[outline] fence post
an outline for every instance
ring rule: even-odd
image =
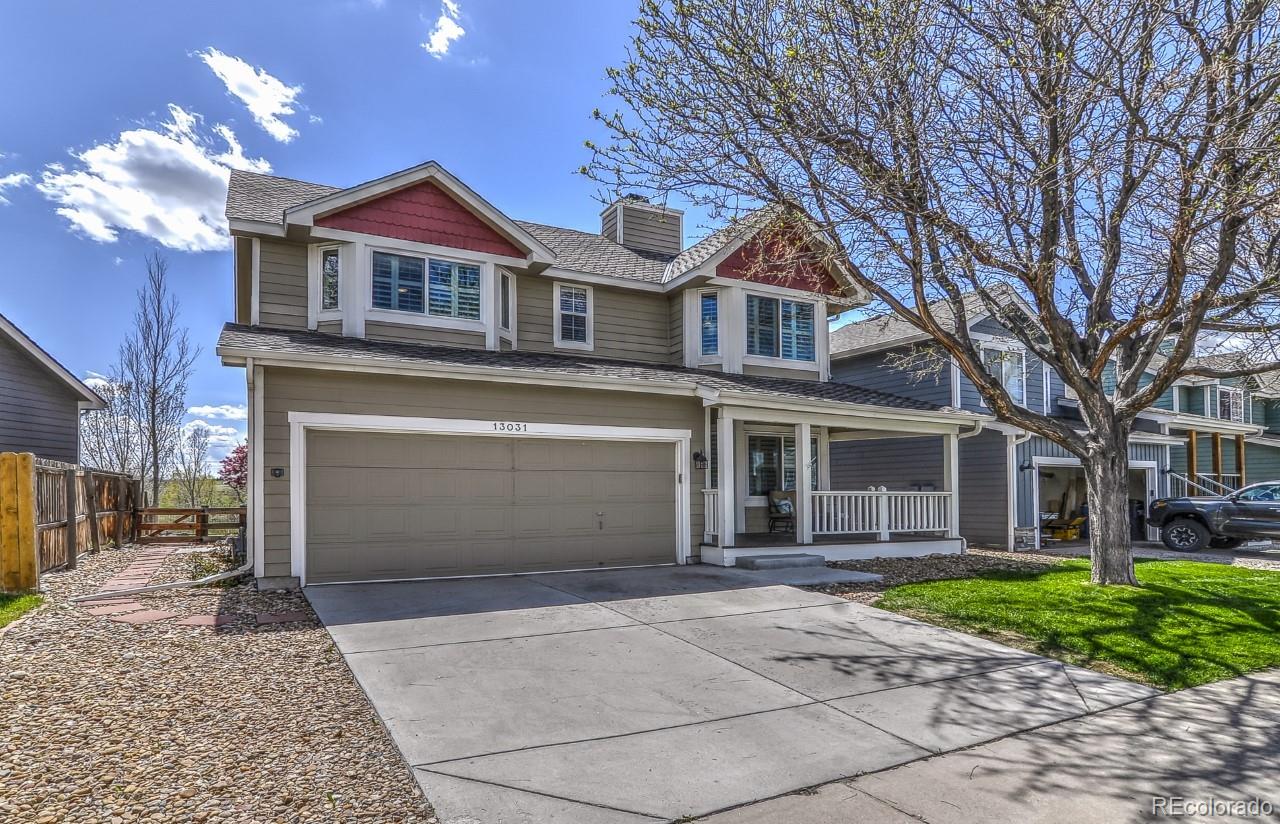
[[[114,547],[119,550],[122,546],[123,538],[126,500],[125,481],[123,477],[115,476],[113,482],[114,503],[113,538]]]
[[[130,480],[131,500],[132,515],[131,522],[131,542],[137,543],[140,533],[140,517],[139,510],[143,508],[139,505],[142,500],[142,482],[140,478]]]
[[[77,566],[77,525],[78,512],[77,489],[77,471],[73,468],[65,470],[66,523],[65,540],[66,561],[65,568],[73,571]]]
[[[209,516],[208,507],[202,507],[196,518],[196,541],[203,544],[206,540],[208,532]]]
[[[100,526],[98,521],[97,490],[96,479],[92,471],[84,470],[84,482],[87,516],[92,554],[96,554],[101,551]]]
[[[39,574],[38,546],[36,535],[34,455],[27,453],[0,453],[0,589],[12,591],[34,590],[38,588]]]

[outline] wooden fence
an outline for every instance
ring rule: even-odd
[[[33,457],[30,453],[0,453],[0,589],[11,591],[36,589],[39,574],[59,567],[74,568],[79,555],[87,551],[98,551],[105,542],[119,546],[136,538],[136,509],[141,497],[141,482],[126,475]]]
[[[217,541],[239,535],[246,523],[246,509],[242,507],[202,507],[198,508],[149,508],[139,511],[138,534],[137,543],[171,543],[176,540],[200,542]]]

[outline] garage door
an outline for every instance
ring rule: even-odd
[[[309,583],[525,572],[671,563],[676,560],[674,445],[666,443],[315,431],[307,434],[307,579]]]

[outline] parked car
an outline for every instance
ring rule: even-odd
[[[1160,529],[1163,543],[1171,550],[1193,552],[1206,548],[1234,548],[1249,540],[1280,538],[1280,481],[1267,481],[1247,486],[1229,495],[1218,497],[1189,497],[1157,499],[1149,508],[1149,524]]]

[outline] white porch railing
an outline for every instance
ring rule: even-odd
[[[812,491],[812,530],[814,534],[861,533],[875,533],[882,540],[888,540],[891,533],[950,532],[951,492],[888,491],[881,489],[862,492],[828,491]]]
[[[1226,473],[1219,475],[1198,474],[1193,477],[1171,471],[1168,475],[1170,488],[1169,493],[1171,497],[1200,496],[1218,496],[1227,495],[1237,490],[1241,485],[1241,476],[1236,473]]]
[[[704,536],[708,536],[719,535],[719,520],[720,514],[718,502],[718,488],[703,489],[704,509]]]

